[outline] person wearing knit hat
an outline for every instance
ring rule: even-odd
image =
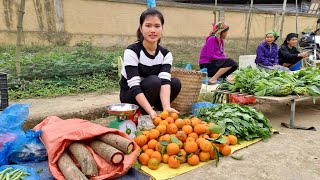
[[[278,57],[278,53],[277,44],[274,42],[278,39],[279,35],[274,31],[271,31],[266,34],[265,39],[257,48],[256,51],[257,58],[256,56],[255,63],[256,63],[258,68],[261,69],[265,69],[267,70],[272,69],[276,69],[282,71],[288,71],[289,69],[280,65],[279,64]]]
[[[281,65],[289,68],[293,66],[304,58],[308,56],[307,52],[299,52],[297,48],[296,47],[298,39],[298,34],[294,33],[289,33],[278,51],[279,63]]]
[[[208,80],[208,84],[214,84],[218,83],[218,79],[221,78],[225,78],[236,70],[238,67],[237,63],[233,60],[227,57],[224,50],[224,40],[226,39],[228,32],[229,28],[228,24],[227,26],[224,22],[219,22],[216,24],[212,24],[213,28],[209,35],[206,39],[206,41],[204,45],[201,50],[199,61],[199,63],[200,69],[207,68],[208,77],[212,77]]]

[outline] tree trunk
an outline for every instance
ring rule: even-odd
[[[21,44],[22,39],[23,23],[23,19],[25,8],[25,0],[21,0],[20,3],[20,5],[18,13],[17,33],[16,51],[16,71],[18,75],[19,76],[21,72],[20,59],[20,54],[22,43]]]

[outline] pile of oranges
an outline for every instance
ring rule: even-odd
[[[195,117],[188,119],[180,119],[176,113],[169,114],[167,111],[164,111],[156,117],[153,122],[156,127],[148,131],[142,131],[141,134],[136,136],[134,140],[140,148],[141,152],[138,159],[141,164],[149,167],[149,168],[154,170],[158,168],[160,162],[165,163],[172,168],[178,168],[183,163],[187,163],[192,166],[198,165],[200,161],[203,162],[216,159],[216,154],[214,150],[216,148],[217,151],[224,156],[228,156],[231,152],[230,146],[238,143],[237,137],[233,135],[223,136],[227,141],[223,144],[211,140],[217,139],[221,134],[211,132],[212,127],[217,126],[213,123],[207,123]]]

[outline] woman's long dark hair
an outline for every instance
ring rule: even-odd
[[[143,39],[143,35],[140,30],[140,26],[141,28],[145,20],[148,16],[156,16],[160,19],[162,27],[164,24],[164,19],[163,14],[159,11],[153,8],[152,9],[148,9],[141,14],[140,19],[140,25],[137,30],[136,34],[137,36],[137,40],[141,42],[142,42],[144,38]],[[160,38],[159,41],[157,42],[160,42]]]

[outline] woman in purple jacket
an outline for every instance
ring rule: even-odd
[[[216,84],[219,77],[220,78],[225,78],[237,69],[238,67],[237,63],[233,60],[229,58],[226,57],[224,50],[224,40],[228,34],[229,26],[222,22],[218,22],[217,24],[213,24],[213,29],[209,36],[208,36],[200,54],[199,63],[201,69],[206,68],[207,68],[208,77],[213,77],[208,80],[208,84]]]
[[[265,41],[264,41],[257,47],[256,52],[257,58],[256,56],[255,63],[256,63],[258,68],[261,69],[267,69],[265,70],[275,69],[283,71],[288,71],[289,69],[280,65],[279,66],[278,51],[277,44],[275,44],[275,42],[278,38],[279,36],[276,32],[272,31],[266,34]]]

